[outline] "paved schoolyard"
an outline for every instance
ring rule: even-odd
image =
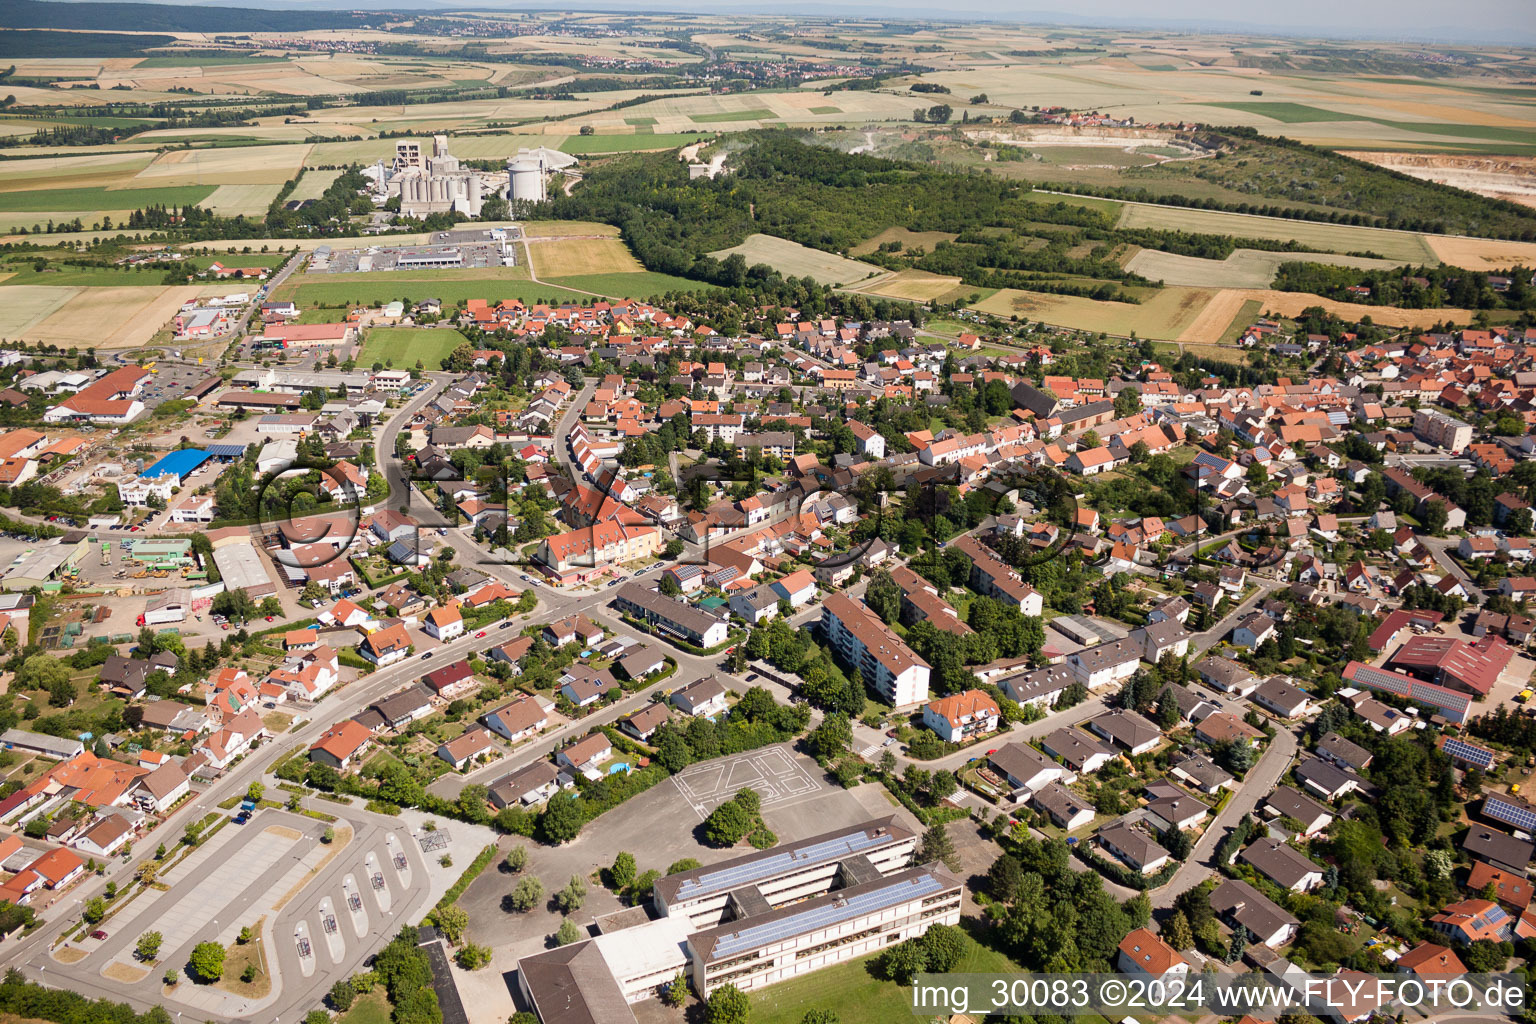
[[[701,822],[717,807],[744,788],[751,788],[759,794],[764,809],[811,799],[829,788],[819,767],[812,760],[796,755],[783,745],[718,759],[694,765],[673,776],[672,782]]]

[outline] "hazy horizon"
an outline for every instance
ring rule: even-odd
[[[999,4],[965,0],[943,12],[911,0],[837,0],[831,3],[791,0],[766,4],[744,0],[580,0],[572,4],[507,0],[409,0],[378,5],[382,10],[423,11],[523,10],[619,13],[667,13],[749,15],[819,18],[860,17],[923,21],[989,21],[1103,29],[1162,27],[1176,32],[1260,32],[1339,39],[1501,44],[1527,47],[1536,42],[1536,18],[1529,0],[1463,0],[1453,10],[1433,0],[1292,0],[1285,4],[1234,3],[1229,0],[1164,0],[1153,7],[1130,0],[1074,0],[1070,10],[1056,9],[1049,0],[1036,4]],[[277,10],[365,10],[349,0],[146,0],[172,6],[232,7]],[[143,0],[97,0],[110,3],[147,2]]]

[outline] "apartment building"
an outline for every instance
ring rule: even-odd
[[[887,700],[898,708],[927,701],[930,666],[861,602],[841,593],[835,593],[824,601],[821,622],[821,632],[846,661],[856,666],[865,679]]]
[[[1451,451],[1464,451],[1473,440],[1473,428],[1467,423],[1434,409],[1420,409],[1415,412],[1412,429],[1415,436],[1426,443]]]
[[[699,647],[712,647],[725,641],[728,631],[727,619],[698,607],[668,597],[637,583],[629,582],[619,588],[615,601],[621,609]]]

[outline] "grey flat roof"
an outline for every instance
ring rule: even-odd
[[[771,878],[791,871],[837,861],[856,853],[865,853],[911,838],[914,834],[896,822],[893,816],[810,837],[798,843],[740,857],[717,864],[671,875],[657,881],[654,888],[665,903],[671,904],[698,899]]]
[[[854,919],[956,886],[955,882],[927,868],[911,868],[895,875],[833,892],[782,908],[761,916],[733,922],[688,936],[689,946],[710,962]]]

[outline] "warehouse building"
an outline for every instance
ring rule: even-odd
[[[213,558],[227,590],[243,590],[252,598],[259,599],[276,594],[277,589],[263,563],[260,554],[252,544],[248,541],[226,544],[214,547]]]

